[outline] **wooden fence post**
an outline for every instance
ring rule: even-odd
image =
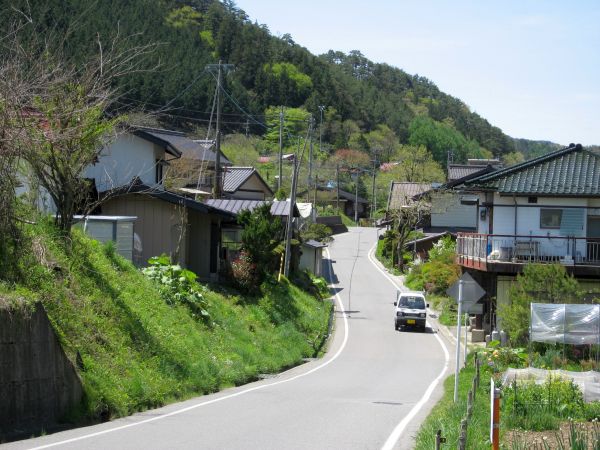
[[[467,420],[463,419],[461,422],[460,428],[460,432],[458,446],[459,450],[466,450],[467,436]]]
[[[440,450],[441,448],[441,444],[446,442],[446,439],[441,436],[441,430],[437,430],[435,440],[435,450]]]

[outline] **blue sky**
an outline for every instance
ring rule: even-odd
[[[251,19],[267,25],[273,35],[278,36],[289,33],[295,42],[315,54],[325,53],[330,49],[344,51],[359,50],[372,61],[389,64],[410,73],[427,77],[443,91],[464,101],[471,109],[511,136],[540,140],[549,140],[559,143],[600,144],[600,1],[509,0],[497,1],[420,1],[348,0],[344,1],[310,0],[291,2],[268,0],[240,0],[235,3],[248,14]]]

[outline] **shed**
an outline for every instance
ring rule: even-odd
[[[323,248],[328,246],[325,244],[312,239],[302,243],[302,252],[299,265],[300,270],[308,270],[317,276],[322,276],[322,256]]]
[[[82,229],[87,234],[94,239],[102,243],[110,241],[115,242],[117,253],[128,260],[133,262],[134,240],[134,223],[137,219],[137,216],[83,216],[79,215],[74,217],[76,221],[76,226]]]

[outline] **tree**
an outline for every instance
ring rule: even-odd
[[[498,317],[501,321],[502,327],[508,334],[514,344],[527,344],[530,319],[530,306],[531,302],[542,303],[575,303],[582,297],[582,290],[575,278],[567,274],[565,267],[560,264],[529,264],[524,267],[523,273],[517,276],[516,283],[512,285],[509,291],[510,304],[498,304]]]
[[[391,228],[395,234],[394,238],[396,239],[396,253],[398,256],[398,269],[403,271],[404,265],[404,261],[401,255],[403,254],[407,242],[410,234],[416,228],[426,212],[426,206],[424,202],[419,200],[411,203],[412,204],[388,212],[389,216],[392,220]]]
[[[260,275],[259,282],[268,274],[275,270],[277,266],[276,250],[280,245],[283,239],[283,234],[284,228],[280,219],[273,217],[270,211],[271,206],[268,202],[257,207],[253,211],[245,210],[238,215],[238,223],[244,228],[241,235],[242,244],[242,248],[249,256],[252,262],[256,265]]]
[[[5,56],[4,67],[12,67],[14,89],[18,86],[28,86],[18,103],[10,104],[12,121],[6,132],[11,136],[12,142],[26,164],[24,171],[30,173],[51,198],[56,208],[56,225],[63,234],[69,234],[76,210],[87,213],[91,202],[89,182],[82,177],[86,168],[96,162],[103,147],[114,135],[116,125],[122,121],[122,116],[108,114],[117,97],[113,84],[117,78],[136,72],[142,55],[151,50],[152,45],[140,47],[130,46],[120,51],[121,40],[117,38],[108,44],[108,51],[104,51],[102,42],[98,36],[97,52],[84,63],[74,63],[62,55],[62,48],[45,45],[34,40],[23,44],[17,35],[14,44]]]

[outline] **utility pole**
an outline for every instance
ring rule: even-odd
[[[245,132],[246,138],[248,138],[249,132],[249,121],[247,118],[245,125]]]
[[[336,202],[337,214],[339,215],[339,191],[340,191],[339,184],[339,164],[336,164]]]
[[[283,148],[283,137],[284,109],[282,104],[279,116],[280,121],[279,128],[279,145],[278,168],[278,190],[281,190],[282,186],[282,164],[283,152],[282,154]]]
[[[313,145],[312,139],[310,140],[309,153],[308,171],[307,190],[307,200],[309,200],[310,194],[310,189],[312,185],[312,171]],[[314,120],[313,116],[311,115],[309,120],[311,129],[313,128]]]
[[[325,105],[319,105],[320,114],[320,118],[319,137],[319,150],[321,154],[322,152],[322,136],[323,116],[323,112],[326,107]]]
[[[372,202],[371,215],[371,219],[373,219],[375,213],[376,205],[376,187],[375,183],[376,177],[376,169],[377,159],[374,159],[373,162],[372,184]]]
[[[359,172],[356,172],[355,187],[355,192],[354,217],[355,224],[358,226],[358,184]]]
[[[206,66],[206,69],[212,71],[216,69],[217,71],[217,106],[216,129],[216,140],[215,151],[216,155],[215,162],[215,175],[213,189],[213,197],[218,200],[221,196],[222,184],[221,161],[221,152],[220,148],[221,140],[220,122],[221,118],[221,95],[222,73],[223,69],[228,70],[233,68],[234,66],[230,64],[223,64],[220,59],[218,64],[210,64]]]
[[[286,239],[285,248],[284,271],[284,276],[289,277],[291,254],[291,242],[293,231],[293,215],[296,198],[297,181],[299,173],[299,165],[303,157],[307,142],[305,139],[303,151],[298,158],[298,154],[300,149],[300,141],[299,139],[297,153],[294,158],[291,192],[290,199],[290,205],[288,213],[288,218],[286,226]],[[307,138],[312,140],[312,122],[311,120],[307,133]]]

